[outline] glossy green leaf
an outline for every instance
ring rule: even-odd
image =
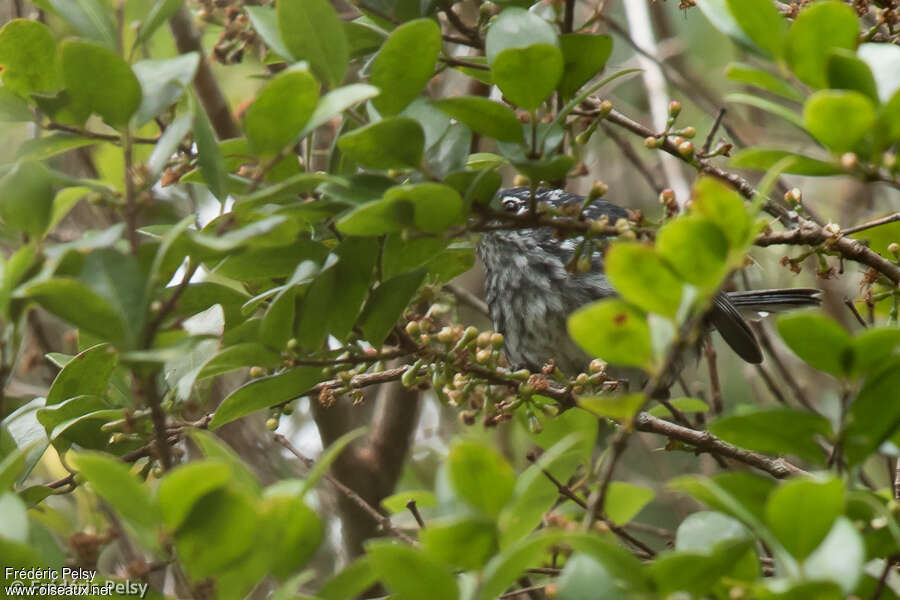
[[[599,35],[575,33],[569,33],[559,36],[559,44],[563,55],[564,63],[563,74],[558,86],[559,92],[564,98],[568,98],[575,94],[582,86],[602,71],[612,51],[612,38],[608,35]]]
[[[268,567],[276,577],[283,580],[306,564],[320,545],[324,537],[324,524],[318,515],[298,496],[276,494],[265,497],[260,508],[260,515],[272,532],[271,540],[265,547],[269,560]]]
[[[277,5],[278,24],[284,44],[294,59],[308,61],[312,69],[324,84],[330,87],[336,87],[343,81],[349,62],[349,48],[340,17],[332,5],[326,0],[278,0]]]
[[[150,529],[156,527],[160,521],[160,515],[157,507],[150,498],[147,490],[130,471],[127,465],[106,454],[93,452],[83,452],[70,459],[79,472],[91,485],[96,493],[109,503],[119,514],[137,526]]]
[[[223,573],[234,568],[234,562],[246,555],[253,545],[259,530],[259,517],[254,503],[247,493],[225,486],[205,494],[196,502],[175,536],[175,544],[180,560],[191,577],[204,578],[217,573]]]
[[[274,78],[264,87],[245,114],[246,134],[252,150],[259,155],[275,155],[296,139],[298,135],[309,120],[317,104],[319,93],[319,85],[309,72],[302,70],[289,70],[281,73]]]
[[[376,346],[382,343],[399,319],[423,281],[427,272],[424,268],[397,276],[382,283],[372,292],[363,310],[359,325],[367,341]]]
[[[42,23],[27,19],[13,19],[4,25],[0,31],[0,67],[2,67],[2,78],[4,87],[22,96],[55,88],[59,83],[59,75],[56,60],[56,41],[48,28]]]
[[[139,81],[130,67],[122,58],[112,51],[95,43],[76,40],[66,40],[60,46],[60,67],[66,88],[72,99],[100,116],[110,125],[119,128],[124,128],[140,106],[142,98],[142,90]]]
[[[670,399],[669,403],[679,411],[683,413],[692,413],[705,412],[709,410],[708,404],[702,400],[696,398],[686,397]],[[662,418],[667,418],[673,416],[667,407],[660,404],[647,411],[650,415]]]
[[[482,571],[482,581],[476,596],[477,600],[493,600],[503,593],[527,568],[539,566],[540,560],[545,554],[550,546],[559,541],[563,536],[559,531],[545,530],[522,539],[504,550],[492,559]]]
[[[534,110],[542,104],[556,88],[563,74],[564,61],[560,49],[556,46],[548,44],[534,44],[523,48],[509,48],[499,53],[492,63],[491,70],[494,82],[508,99],[516,105],[526,110]]]
[[[381,541],[373,540],[366,545],[366,553],[372,568],[382,582],[395,593],[396,597],[405,600],[412,600],[418,598],[432,598],[436,600],[458,600],[458,589],[456,580],[449,569],[415,548],[390,541]]]
[[[853,374],[871,374],[879,372],[892,357],[896,355],[900,345],[900,329],[896,326],[884,326],[875,328],[869,328],[859,332],[853,339]]]
[[[345,433],[332,442],[319,458],[309,472],[298,495],[302,496],[315,487],[318,482],[327,472],[330,467],[345,449],[353,442],[367,433],[368,429],[364,427],[360,427]]]
[[[751,240],[751,222],[743,201],[736,191],[723,183],[711,177],[702,177],[695,182],[692,192],[692,200],[691,211],[704,217],[718,226],[726,236],[732,249],[742,253]]]
[[[522,48],[535,44],[541,44],[558,45],[557,36],[552,26],[538,15],[520,8],[507,8],[492,22],[487,34],[485,44],[485,51],[488,63],[492,65],[500,53],[509,48]]]
[[[157,0],[140,25],[134,45],[138,45],[148,40],[158,28],[162,26],[183,4],[185,0]]]
[[[895,433],[900,421],[900,405],[897,401],[898,396],[897,392],[900,388],[900,359],[895,357],[883,365],[881,370],[868,376],[849,410],[848,423],[842,435],[845,456],[851,466],[860,463],[884,441]]]
[[[800,115],[792,109],[783,105],[755,95],[740,93],[732,93],[725,96],[725,101],[731,103],[736,103],[749,105],[779,117],[787,121],[798,128],[803,129],[804,125],[803,121]]]
[[[41,161],[71,150],[99,143],[99,140],[64,132],[58,132],[43,137],[33,138],[21,144],[16,153],[17,158],[22,161]]]
[[[433,508],[437,506],[437,498],[433,492],[426,490],[410,490],[395,493],[381,501],[381,506],[392,514],[402,513],[408,511],[407,503],[413,501],[419,509],[428,508]]]
[[[734,154],[729,163],[733,167],[767,171],[786,157],[792,157],[793,161],[784,169],[783,173],[813,176],[826,176],[843,174],[843,170],[838,165],[785,150],[760,148],[754,147],[741,150]]]
[[[291,400],[302,395],[323,378],[319,368],[307,367],[298,367],[273,375],[253,380],[240,387],[223,400],[210,423],[210,428],[214,429],[257,410]]]
[[[195,98],[192,103],[193,109],[193,122],[194,140],[197,146],[198,156],[197,160],[205,182],[211,192],[220,202],[224,202],[227,195],[226,172],[224,161],[221,150],[217,142],[216,135],[205,111]]]
[[[607,493],[604,509],[610,520],[617,525],[624,525],[635,517],[654,497],[654,492],[650,489],[625,482],[614,481],[610,483]]]
[[[568,320],[568,329],[571,336],[586,352],[614,364],[651,368],[653,356],[649,325],[644,314],[630,305],[620,300],[612,299],[592,303],[580,309],[571,315]]]
[[[432,104],[476,132],[501,141],[510,142],[521,142],[523,138],[522,124],[518,119],[513,111],[504,105],[479,96],[462,96],[437,100]]]
[[[229,465],[231,472],[229,486],[241,491],[252,497],[258,497],[261,491],[259,483],[254,474],[233,449],[219,437],[208,430],[194,429],[187,434],[201,451],[203,456],[209,459],[223,462]]]
[[[797,78],[815,88],[827,87],[827,64],[829,53],[832,49],[839,48],[850,50],[855,50],[859,27],[854,10],[846,4],[833,0],[810,4],[800,12],[789,30],[785,40],[785,58]]]
[[[19,122],[25,122],[30,121],[34,118],[31,111],[25,100],[5,86],[0,86],[0,123]]]
[[[777,327],[780,335],[793,352],[813,367],[827,372],[838,377],[846,376],[851,370],[853,362],[852,340],[843,328],[834,321],[816,313],[797,313],[778,316]]]
[[[463,570],[476,570],[482,568],[497,551],[497,536],[494,524],[489,520],[470,518],[461,518],[445,521],[432,522],[419,534],[424,552],[441,562]]]
[[[440,29],[436,22],[430,19],[418,19],[403,24],[396,28],[381,48],[373,61],[371,69],[370,82],[383,92],[372,101],[373,106],[384,116],[395,116],[413,100],[424,88],[433,75],[442,44]]]
[[[253,27],[268,47],[272,51],[282,58],[290,62],[292,59],[291,53],[286,46],[281,34],[278,23],[278,16],[275,9],[263,6],[244,6]]]
[[[338,148],[351,159],[366,167],[374,169],[383,169],[413,167],[418,167],[421,161],[425,143],[424,133],[419,123],[412,119],[397,117],[391,117],[354,130],[338,138]]]
[[[627,301],[647,311],[674,318],[680,305],[682,293],[682,284],[659,253],[651,247],[636,242],[621,242],[613,245],[607,253],[605,260],[605,270],[613,286]]]
[[[876,119],[875,107],[870,99],[856,91],[843,91],[823,90],[811,95],[804,106],[803,116],[804,124],[812,135],[831,151],[839,153],[852,150],[870,130]]]
[[[728,79],[744,84],[751,85],[794,101],[800,102],[803,98],[797,89],[778,76],[756,67],[745,63],[733,62],[726,67],[725,75]]]
[[[101,396],[105,394],[117,362],[117,356],[107,344],[99,344],[83,351],[69,360],[55,378],[47,394],[46,405],[52,406],[75,396],[86,395]]]
[[[42,8],[51,12],[55,12],[78,32],[83,37],[99,43],[111,50],[116,50],[117,36],[116,27],[110,11],[100,0],[44,0]]]
[[[626,600],[631,597],[629,589],[613,579],[610,575],[604,564],[589,556],[577,552],[567,560],[563,569],[556,581],[554,599],[559,600],[577,600],[591,598],[602,598],[606,600]]]
[[[376,87],[367,84],[355,83],[330,91],[320,98],[311,116],[301,132],[300,138],[334,118],[347,109],[358,103],[377,96],[380,92]]]
[[[0,203],[0,216],[7,227],[29,234],[39,236],[44,234],[51,221],[54,197],[50,171],[42,163],[33,161],[24,161],[16,164],[0,179],[0,195],[3,199]]]
[[[690,283],[705,289],[717,288],[725,274],[725,268],[728,255],[728,241],[723,232],[714,224],[702,217],[688,216],[673,221],[664,226],[658,233],[656,243],[657,250],[680,277]]]
[[[770,55],[776,57],[781,55],[787,28],[785,19],[773,4],[767,0],[725,0],[728,8],[738,25],[757,47],[761,48]]]
[[[543,181],[551,182],[565,177],[575,164],[575,160],[572,156],[561,154],[553,156],[547,156],[537,159],[513,162],[513,165],[531,180],[536,182]]]
[[[385,41],[386,35],[383,30],[372,24],[363,16],[355,21],[345,21],[343,25],[348,41],[350,54],[351,58],[356,58],[374,53],[378,50]]]
[[[149,122],[162,113],[181,98],[185,88],[189,86],[193,80],[201,58],[197,52],[190,52],[171,59],[144,60],[134,64],[133,69],[140,83],[143,93],[142,101],[134,118],[135,125],[139,127]]]
[[[719,580],[728,575],[739,561],[752,547],[753,541],[749,539],[726,539],[703,551],[677,551],[664,554],[658,558],[649,569],[658,585],[660,592],[665,595],[672,595],[679,591],[701,596],[710,592]]]
[[[850,90],[859,92],[878,104],[878,93],[875,80],[869,67],[864,61],[857,57],[855,53],[845,49],[835,48],[829,54],[826,65],[826,73],[829,87],[835,89]]]
[[[756,47],[739,25],[729,8],[727,0],[697,0],[696,4],[705,16],[715,28],[742,45],[750,49],[755,49]]]
[[[231,469],[227,463],[214,460],[205,460],[182,464],[167,473],[160,481],[157,490],[157,501],[166,527],[173,531],[179,528],[195,505],[202,497],[226,484],[231,476]]]
[[[820,481],[809,479],[798,479],[784,483],[771,494],[766,506],[766,521],[771,530],[790,553],[798,559],[804,559],[821,543],[844,508],[844,485],[839,479],[831,479]]]
[[[86,332],[112,342],[121,342],[125,336],[125,325],[111,305],[94,290],[73,279],[52,278],[29,285],[19,292],[23,297],[32,299],[48,311],[78,327]]]
[[[376,582],[378,577],[373,571],[368,557],[364,555],[348,566],[324,584],[316,595],[324,600],[349,600],[356,597]]]
[[[831,426],[827,419],[813,413],[780,407],[723,417],[710,424],[709,430],[715,435],[738,446],[773,455],[789,454],[814,463],[823,464],[826,458],[818,441],[819,437],[827,439],[832,435]]]
[[[496,517],[505,504],[511,499],[515,482],[515,474],[512,468],[501,455],[488,446],[472,441],[458,441],[450,450],[447,461],[450,480],[458,496],[468,504],[488,516]]]

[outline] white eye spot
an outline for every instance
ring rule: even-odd
[[[519,201],[516,199],[511,197],[507,197],[503,199],[502,204],[503,208],[507,211],[512,212],[517,210],[519,206]]]

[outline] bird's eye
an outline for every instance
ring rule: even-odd
[[[507,198],[507,199],[503,200],[502,207],[503,205],[504,210],[511,212],[516,211],[518,207],[518,203],[515,199],[511,199]]]

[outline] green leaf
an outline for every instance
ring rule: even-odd
[[[368,55],[378,50],[384,42],[387,34],[376,25],[372,24],[366,17],[362,17],[354,21],[344,21],[344,28],[349,44],[351,58],[356,58]]]
[[[395,116],[413,100],[424,88],[433,75],[442,44],[440,29],[436,22],[430,19],[418,19],[402,24],[394,30],[374,59],[371,68],[370,82],[384,92],[371,102],[382,116]]]
[[[201,497],[195,504],[175,536],[175,545],[180,559],[191,577],[200,579],[232,569],[235,562],[247,554],[254,544],[260,523],[256,505],[246,493],[224,486]]]
[[[253,27],[268,47],[272,51],[290,63],[293,59],[290,52],[284,42],[282,38],[278,23],[278,17],[275,9],[262,6],[244,6]]]
[[[528,568],[537,566],[549,547],[564,537],[561,532],[545,529],[518,541],[493,558],[482,571],[482,580],[475,599],[480,600],[494,600],[501,594]]]
[[[701,10],[704,15],[715,28],[743,46],[750,49],[755,49],[756,47],[744,32],[735,19],[731,11],[729,10],[727,0],[697,0],[697,5]]]
[[[372,292],[360,318],[359,325],[366,340],[375,347],[380,346],[399,319],[421,284],[424,280],[427,271],[421,268],[393,278],[383,282]]]
[[[366,553],[373,571],[386,586],[395,593],[398,600],[413,600],[421,598],[430,598],[436,600],[458,600],[458,587],[455,577],[448,569],[419,550],[406,545],[401,545],[395,542],[373,540],[366,544]]]
[[[111,50],[116,49],[117,37],[116,28],[111,17],[111,11],[98,0],[45,0],[50,5],[44,8],[56,13],[71,25],[82,36],[99,43]]]
[[[625,302],[615,299],[609,299],[596,302],[581,308],[568,318],[568,330],[573,340],[591,355],[615,364],[640,367],[648,370],[652,367],[653,355],[649,326],[644,314]]]
[[[477,570],[483,567],[497,551],[496,529],[492,521],[474,518],[463,517],[446,521],[431,522],[420,533],[420,541],[425,552],[442,563],[464,570]]]
[[[156,144],[147,162],[147,167],[149,168],[151,179],[155,181],[160,176],[168,162],[175,152],[178,146],[190,130],[192,123],[192,115],[188,114],[182,114],[169,125]]]
[[[605,258],[605,269],[610,281],[616,290],[629,302],[647,311],[674,318],[678,310],[682,295],[682,284],[659,253],[651,247],[635,242],[620,242],[612,245]]]
[[[839,585],[845,596],[850,596],[856,588],[863,573],[863,567],[866,560],[866,550],[864,541],[853,523],[844,516],[838,516],[833,526],[821,544],[807,559],[804,565],[804,573],[811,579],[831,580]]]
[[[227,195],[226,172],[223,156],[216,139],[216,135],[205,111],[195,97],[192,103],[194,140],[197,146],[198,155],[197,160],[203,177],[211,192],[220,202],[224,202]]]
[[[316,106],[319,94],[319,85],[309,72],[302,70],[289,70],[281,73],[271,80],[261,91],[254,102],[247,110],[245,116],[246,134],[252,150],[256,154],[266,156],[278,154],[283,148],[294,141],[310,118]]]
[[[321,369],[310,367],[298,367],[278,374],[253,380],[240,387],[223,400],[210,423],[210,429],[214,429],[255,411],[297,398],[305,393],[323,378]]]
[[[185,88],[189,86],[193,80],[199,63],[200,57],[197,52],[190,52],[171,59],[146,60],[133,64],[133,70],[141,85],[143,92],[142,100],[134,119],[135,126],[139,127],[149,122],[162,113],[181,98]]]
[[[507,8],[501,12],[491,25],[486,37],[485,50],[488,62],[491,66],[500,53],[507,49],[528,47],[533,44],[546,44],[557,46],[558,42],[556,34],[553,28],[548,22],[537,15],[521,8]]]
[[[854,375],[873,374],[881,370],[885,365],[897,352],[900,347],[900,328],[893,326],[884,326],[875,328],[869,328],[861,331],[853,338],[853,371]]]
[[[433,508],[437,506],[437,498],[433,492],[426,490],[409,490],[396,493],[383,499],[380,504],[384,508],[391,514],[396,514],[408,511],[407,504],[412,501],[416,503],[416,505],[419,509],[426,508]]]
[[[64,132],[57,132],[46,136],[30,139],[21,144],[16,152],[17,159],[24,161],[42,161],[70,150],[99,143],[99,140]]]
[[[5,86],[0,86],[0,123],[19,122],[25,122],[33,120],[33,116],[27,103],[22,98]]]
[[[727,238],[732,249],[737,251],[743,261],[743,252],[751,241],[751,222],[743,201],[736,191],[712,177],[705,176],[698,179],[695,183],[693,189],[691,210],[717,225]]]
[[[150,38],[156,30],[166,22],[183,4],[185,0],[157,0],[141,23],[135,41],[135,46],[142,44]]]
[[[564,63],[562,53],[558,47],[550,44],[535,44],[522,48],[509,48],[501,52],[492,63],[491,72],[495,83],[509,100],[523,109],[532,111],[538,108],[556,88],[562,76]]]
[[[852,150],[870,130],[876,119],[875,107],[871,100],[859,92],[847,91],[822,90],[810,96],[804,106],[803,117],[805,127],[818,140],[831,151],[838,153]]]
[[[778,316],[777,329],[788,347],[803,360],[815,368],[829,373],[837,377],[845,376],[850,373],[853,363],[853,351],[851,338],[841,326],[834,321],[816,313],[797,313]]]
[[[50,90],[58,86],[59,78],[56,61],[56,41],[49,29],[42,23],[27,19],[13,19],[4,25],[0,31],[0,62],[3,84],[5,88],[25,97],[30,93]]]
[[[728,163],[733,167],[767,171],[786,157],[790,156],[794,159],[784,170],[784,174],[792,174],[814,176],[826,176],[843,174],[843,170],[836,165],[786,150],[759,148],[749,148],[738,151]]]
[[[610,483],[604,508],[607,515],[611,521],[617,525],[624,525],[635,517],[654,497],[654,492],[647,488],[624,482],[615,481]]]
[[[249,342],[238,344],[224,348],[207,362],[203,366],[197,375],[197,380],[213,377],[238,369],[253,366],[260,366],[266,368],[274,368],[281,364],[282,360],[281,355],[258,343]]]
[[[380,92],[376,87],[367,84],[355,83],[331,91],[320,98],[311,116],[301,132],[300,137],[304,136],[315,129],[333,119],[347,109],[358,103],[377,96]]]
[[[807,479],[792,480],[782,484],[771,495],[766,505],[766,520],[771,530],[791,554],[799,560],[806,558],[823,540],[844,508],[844,485],[839,479],[833,478],[822,481]]]
[[[160,523],[160,515],[147,490],[130,471],[128,466],[105,453],[93,452],[82,452],[71,458],[73,465],[91,485],[96,493],[109,503],[120,515],[136,526],[150,530]]]
[[[883,366],[880,371],[867,377],[859,393],[849,409],[847,425],[842,435],[845,456],[852,467],[861,463],[885,440],[894,434],[900,422],[900,403],[895,401],[900,384],[900,358],[895,357]]]
[[[561,154],[553,156],[546,156],[541,158],[524,161],[517,161],[512,164],[532,181],[547,181],[549,182],[564,178],[575,164],[575,159],[568,155]]]
[[[593,396],[584,396],[577,398],[578,406],[595,415],[624,423],[628,423],[645,403],[645,396],[641,393],[634,393],[630,394],[612,394]]]
[[[459,96],[461,97],[445,98],[433,102],[434,106],[464,124],[477,133],[505,142],[521,142],[523,138],[522,124],[518,119],[513,111],[504,105],[479,96]]]
[[[177,530],[187,517],[195,505],[203,496],[225,485],[231,477],[231,468],[227,463],[216,460],[205,460],[182,464],[165,474],[160,481],[157,490],[157,501],[166,527],[173,531]]]
[[[827,86],[826,70],[829,53],[833,48],[855,49],[859,27],[856,15],[852,8],[841,2],[831,0],[808,5],[796,18],[785,39],[785,58],[797,78],[815,88],[823,88]]]
[[[871,99],[876,105],[879,101],[876,83],[869,66],[853,52],[845,49],[835,48],[829,54],[826,65],[826,72],[829,87],[833,89],[850,90],[859,92]]]
[[[6,491],[0,491],[0,529],[3,533],[1,537],[11,541],[23,543],[28,543],[29,523],[26,505],[17,494]]]
[[[795,88],[780,77],[746,63],[732,62],[726,67],[725,74],[727,78],[740,83],[751,85],[794,101],[801,102],[803,97]]]
[[[785,18],[780,14],[775,5],[767,0],[725,0],[728,8],[738,25],[757,46],[773,57],[777,57],[781,55],[787,28]]]
[[[265,497],[260,508],[260,515],[272,532],[272,540],[264,547],[269,557],[268,567],[277,578],[283,580],[306,564],[322,542],[324,535],[324,526],[318,515],[304,503],[301,497],[281,494],[276,494]]]
[[[504,506],[512,497],[515,480],[515,474],[512,468],[498,452],[480,443],[472,441],[459,441],[451,447],[447,461],[448,474],[452,485],[458,496],[471,506],[489,517],[496,517]]]
[[[784,119],[793,125],[804,130],[804,124],[801,116],[791,109],[780,104],[755,95],[740,93],[730,93],[725,96],[724,101],[731,103],[736,103],[749,105]]]
[[[559,36],[559,43],[564,61],[564,71],[558,86],[559,93],[565,98],[569,98],[586,83],[603,70],[612,50],[612,38],[608,35],[600,35],[569,33]]]
[[[112,342],[119,343],[124,340],[126,328],[118,314],[103,297],[87,286],[73,279],[53,278],[32,284],[17,292],[18,296],[32,299],[48,311],[86,332]]]
[[[703,551],[678,551],[664,554],[657,559],[649,569],[664,597],[672,595],[679,591],[688,592],[696,596],[708,595],[719,580],[729,574],[738,562],[752,547],[753,541],[749,539],[727,539]]]
[[[891,144],[900,141],[900,89],[892,97],[881,106],[875,133],[878,136],[883,139],[885,144]]]
[[[652,583],[638,559],[622,546],[610,540],[594,534],[569,534],[564,541],[576,551],[592,558],[601,564],[608,575],[614,580],[615,586],[618,590],[628,590],[629,594],[624,598],[646,598],[653,597]]]
[[[333,6],[326,0],[278,0],[276,8],[278,17],[278,24],[284,44],[294,59],[308,61],[312,69],[324,84],[330,87],[336,87],[343,81],[349,62],[349,49],[341,20]]]
[[[656,248],[682,279],[703,289],[712,290],[717,288],[725,274],[728,254],[728,240],[719,227],[704,218],[693,216],[688,216],[672,221],[659,230],[656,242]]]
[[[42,236],[46,231],[51,221],[54,196],[50,172],[41,162],[26,161],[15,164],[0,180],[0,195],[3,199],[0,203],[0,217],[9,228],[33,235]]]
[[[189,437],[200,449],[203,455],[208,459],[224,462],[229,465],[231,472],[229,485],[244,492],[244,494],[254,498],[260,495],[260,485],[253,473],[237,454],[227,443],[208,430],[194,429],[188,433]]]
[[[117,363],[117,356],[108,344],[98,344],[83,351],[69,360],[55,378],[47,394],[46,405],[52,406],[70,398],[83,395],[104,396]]]
[[[348,214],[338,222],[339,231],[349,235],[374,235],[398,231],[408,226],[412,226],[429,233],[440,233],[461,220],[462,200],[457,191],[446,185],[431,182],[396,186],[386,191],[383,200],[361,206]]]
[[[65,40],[60,46],[60,62],[63,79],[67,90],[73,101],[99,115],[110,125],[117,128],[124,128],[140,106],[142,98],[142,91],[140,83],[129,65],[117,54],[105,47],[91,42],[75,40]]]
[[[378,576],[373,571],[368,557],[365,555],[349,565],[322,586],[317,595],[324,600],[349,600],[356,597],[376,582]]]
[[[821,436],[827,439],[832,435],[831,426],[828,420],[819,415],[787,408],[774,408],[723,417],[710,424],[709,429],[713,434],[738,446],[765,453],[777,455],[790,454],[814,463],[823,464],[826,457],[816,440],[816,436]]]
[[[408,118],[390,117],[349,132],[338,139],[338,148],[352,160],[366,167],[374,169],[385,169],[411,167],[416,169],[421,162],[425,142],[423,130],[417,121]]]
[[[670,404],[679,411],[683,413],[692,413],[705,412],[709,410],[708,404],[702,400],[695,398],[685,397],[668,400]],[[666,406],[660,404],[647,411],[652,416],[663,418],[667,418],[673,416]]]

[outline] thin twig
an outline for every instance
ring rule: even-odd
[[[900,212],[895,212],[893,214],[848,228],[841,229],[841,235],[849,235],[883,225],[895,222],[900,221]]]
[[[415,499],[410,499],[406,504],[407,508],[413,516],[417,523],[421,529],[425,529],[426,525],[419,511]]]
[[[864,328],[868,328],[868,325],[865,321],[862,316],[856,308],[853,302],[850,298],[846,297],[843,300],[844,303],[848,308],[856,319],[859,324]]]
[[[663,190],[665,186],[658,182],[656,177],[640,156],[634,149],[629,142],[620,136],[609,126],[601,122],[601,128],[606,134],[618,147],[622,152],[625,157],[638,171],[644,178],[658,196]]]
[[[710,397],[712,408],[712,414],[717,415],[722,413],[723,409],[722,394],[717,365],[717,355],[710,336],[706,336],[704,347],[705,354],[708,367],[711,391],[710,392]]]
[[[87,130],[73,126],[55,122],[50,122],[40,126],[47,131],[59,131],[74,134],[86,138],[112,142],[122,144],[125,136],[121,136],[117,134],[109,134]],[[136,137],[132,136],[131,143],[156,145],[158,138]]]
[[[324,473],[323,477],[382,527],[386,532],[411,545],[416,545],[417,542],[393,526],[389,517],[384,515],[353,490],[328,473]],[[277,433],[273,435],[276,442],[285,448],[298,459],[308,468],[312,468],[316,462],[301,453],[282,435]]]
[[[723,120],[726,110],[723,106],[719,110],[705,141],[702,147],[702,154],[706,155],[710,152],[715,135]]]

